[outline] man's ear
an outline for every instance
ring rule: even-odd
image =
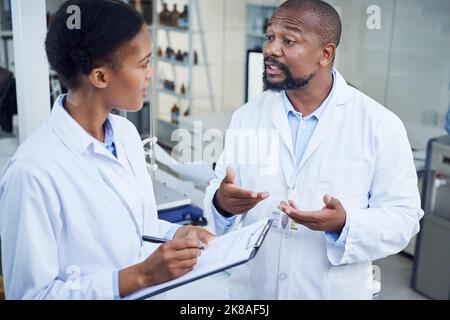
[[[107,69],[105,68],[94,68],[90,73],[88,77],[90,82],[95,87],[99,89],[104,89],[108,86],[108,82],[109,74]]]
[[[336,45],[333,43],[329,43],[325,45],[324,45],[321,51],[320,55],[320,59],[319,64],[320,62],[321,66],[327,66],[333,63],[336,53]]]

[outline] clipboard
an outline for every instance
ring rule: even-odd
[[[246,227],[228,233],[211,241],[207,250],[199,257],[199,261],[194,270],[180,277],[161,284],[139,290],[125,298],[129,300],[143,300],[175,288],[243,264],[251,260],[255,257],[263,243],[272,223],[271,219],[266,218]],[[236,248],[240,255],[230,253],[230,248]],[[200,262],[200,258],[210,250],[210,257],[206,256]],[[223,254],[224,259],[218,261],[219,254]]]

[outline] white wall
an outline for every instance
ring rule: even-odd
[[[341,15],[343,24],[343,33],[336,66],[348,81],[399,115],[405,122],[442,127],[445,113],[449,104],[450,64],[450,0],[329,0],[329,3],[336,7]],[[220,110],[232,110],[242,105],[244,101],[246,56],[245,52],[246,4],[279,5],[285,0],[199,0],[202,20],[206,31],[206,40],[211,69],[214,95]],[[367,26],[369,15],[366,11],[370,5],[377,5],[381,11],[381,30],[369,30]],[[197,70],[194,79],[194,86],[201,91],[206,88],[206,79],[203,68]],[[185,37],[173,37],[173,46],[188,49]],[[195,110],[201,113],[209,110],[208,101],[197,101]],[[48,8],[53,12],[63,0],[47,0]],[[186,0],[166,0],[170,8],[177,2],[180,11]],[[165,110],[168,118],[173,100],[167,99]],[[180,78],[187,77],[182,69],[177,69]],[[200,52],[200,44],[197,40],[194,44],[195,49]],[[169,68],[166,73],[169,78],[171,73]]]
[[[343,33],[336,66],[348,81],[370,96],[396,113],[408,124],[416,124],[431,128],[435,127],[442,128],[449,104],[450,66],[450,0],[328,0],[339,11],[343,24]],[[224,54],[216,56],[214,63],[220,63],[221,57],[224,68],[222,79],[218,78],[222,83],[222,109],[233,109],[243,104],[245,67],[245,3],[278,5],[284,0],[207,0],[203,2],[217,3],[207,15],[211,18],[218,15],[219,7],[225,9],[223,22],[225,47]],[[381,29],[369,30],[367,22],[371,15],[366,12],[370,4],[380,7]],[[209,42],[209,47],[220,47],[222,39],[218,37]]]

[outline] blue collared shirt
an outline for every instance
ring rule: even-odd
[[[110,151],[117,159],[117,154],[115,145],[114,140],[114,133],[110,122],[108,118],[107,118],[104,126],[105,134],[105,138],[104,145],[108,151]]]
[[[329,95],[319,107],[311,114],[305,117],[299,112],[295,110],[286,93],[287,92],[283,92],[283,98],[290,128],[295,160],[298,167],[302,158],[319,120],[326,108],[334,90],[334,84],[333,89]]]
[[[295,161],[297,165],[299,165],[311,138],[323,113],[326,109],[335,91],[336,77],[336,72],[333,70],[332,74],[333,78],[333,84],[330,93],[318,108],[311,114],[305,117],[299,112],[295,110],[286,93],[287,92],[283,92],[283,98],[290,129],[293,147]],[[325,232],[328,241],[339,246],[344,246],[347,237],[349,225],[347,216],[345,225],[340,235],[335,232]],[[235,221],[236,217],[226,218],[219,213],[212,204],[213,213],[217,224],[219,228],[226,229],[232,226]]]

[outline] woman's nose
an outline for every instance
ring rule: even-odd
[[[147,70],[146,77],[146,79],[150,79],[153,75],[153,69],[150,65]]]

